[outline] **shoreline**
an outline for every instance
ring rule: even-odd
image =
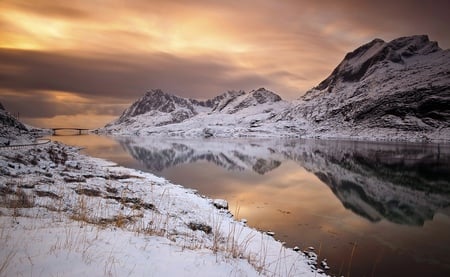
[[[155,276],[165,275],[168,271],[174,274],[232,276],[326,276],[321,269],[316,270],[317,256],[311,251],[304,253],[286,248],[269,234],[260,232],[234,219],[227,209],[217,209],[212,200],[200,195],[195,191],[169,182],[152,174],[118,166],[112,162],[80,154],[77,148],[54,142],[49,144],[27,149],[10,150],[0,149],[0,161],[3,171],[0,177],[3,181],[0,196],[3,204],[0,208],[1,234],[0,240],[6,246],[2,252],[7,263],[5,273],[14,275],[35,272],[44,275],[66,273],[63,275],[87,272],[91,275],[122,275],[153,272]],[[94,253],[109,245],[119,244],[132,241],[135,247],[124,247],[125,251],[108,255],[100,255],[87,260],[85,252]],[[65,248],[62,241],[69,241],[78,236],[85,236],[85,247],[76,247],[67,242]],[[71,259],[79,260],[80,271],[75,273],[61,265],[71,265]],[[150,254],[138,246],[144,242],[162,251]],[[121,264],[125,257],[138,255],[135,266]],[[38,241],[27,241],[29,234],[48,239],[42,239],[44,245],[39,245]],[[164,264],[149,266],[143,261],[144,257],[146,262],[159,260]],[[58,235],[56,241],[48,238],[49,231]],[[23,263],[27,256],[32,257],[29,263]],[[119,268],[112,260],[121,263]],[[103,263],[103,268],[96,266]]]

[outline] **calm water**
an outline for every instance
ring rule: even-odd
[[[350,276],[450,276],[450,145],[390,144],[303,140],[234,140],[148,139],[122,138],[116,139],[94,136],[62,136],[53,138],[69,144],[85,147],[84,153],[114,161],[121,165],[147,171],[166,178],[175,183],[197,189],[200,193],[213,198],[223,198],[229,201],[231,210],[236,217],[247,219],[249,225],[262,230],[273,230],[276,234],[276,238],[286,242],[288,246],[315,247],[320,259],[327,258],[331,269],[330,274]]]

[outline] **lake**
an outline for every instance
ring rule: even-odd
[[[239,219],[248,219],[248,225],[264,231],[274,231],[276,239],[286,242],[288,247],[298,246],[303,249],[313,246],[320,259],[326,258],[331,269],[328,273],[332,275],[359,276],[450,276],[450,145],[391,143],[375,143],[344,141],[262,139],[202,139],[170,138],[113,138],[90,135],[80,136],[59,136],[51,138],[72,145],[84,147],[83,153],[113,161],[123,166],[150,172],[196,191],[211,198],[222,198],[228,200],[231,212]]]

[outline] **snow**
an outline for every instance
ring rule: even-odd
[[[152,111],[128,118],[128,122],[110,124],[96,131],[117,136],[136,135],[145,137],[152,136],[209,137],[291,137],[382,141],[441,142],[450,142],[450,126],[448,122],[448,108],[443,107],[449,100],[449,86],[450,50],[440,50],[436,43],[428,40],[427,36],[414,36],[397,39],[387,43],[381,40],[376,40],[350,53],[325,81],[326,86],[319,85],[306,93],[304,97],[294,101],[284,101],[272,92],[262,89],[245,92],[226,93],[208,101],[216,106],[202,106],[194,105],[197,100],[181,99],[182,103],[190,101],[193,105],[193,111],[188,118],[181,120],[174,120],[174,113],[183,112],[185,108],[176,104],[176,112],[166,113]],[[404,102],[406,114],[395,115],[395,105],[392,111],[387,108],[392,103],[401,106]],[[357,75],[360,70],[362,76],[358,76],[357,81],[345,80],[347,71]],[[422,112],[423,107],[437,106],[430,113]],[[358,120],[360,115],[367,115],[368,120]],[[374,110],[381,112],[370,117]],[[172,95],[166,98],[178,99]],[[153,99],[146,99],[152,103]]]
[[[0,149],[0,245],[0,274],[7,276],[31,275],[36,276],[207,276],[326,276],[313,269],[317,262],[317,256],[304,254],[287,248],[274,238],[249,227],[243,222],[236,221],[227,209],[217,209],[214,204],[226,205],[225,199],[215,200],[209,199],[195,192],[148,173],[117,166],[111,162],[79,154],[76,148],[53,142],[49,144],[17,149]]]

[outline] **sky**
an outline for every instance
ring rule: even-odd
[[[168,93],[190,98],[205,99],[213,97],[229,90],[250,90],[265,87],[288,100],[297,98],[326,78],[348,52],[376,38],[388,41],[403,36],[426,34],[443,49],[450,49],[450,1],[386,0],[373,1],[355,0],[330,0],[314,1],[292,0],[242,0],[238,1],[208,0],[174,0],[170,1],[142,0],[76,0],[70,1],[48,0],[0,0],[0,101],[10,113],[18,114],[22,121],[40,127],[78,127],[93,128],[100,127],[118,117],[124,109],[150,89],[159,88]]]

